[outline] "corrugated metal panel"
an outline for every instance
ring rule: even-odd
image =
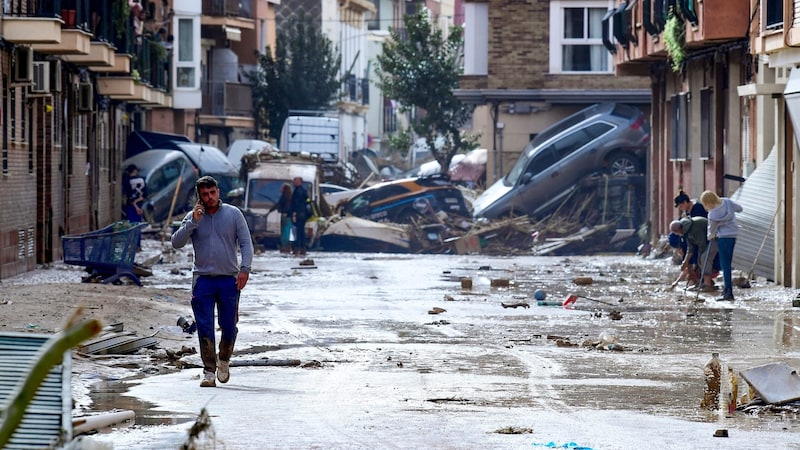
[[[747,179],[731,198],[743,207],[743,211],[737,214],[737,222],[740,227],[734,251],[733,264],[734,269],[741,270],[747,273],[752,269],[754,274],[771,280],[775,280],[775,268],[774,264],[775,248],[774,226],[773,219],[776,208],[776,158],[774,150],[756,169]]]
[[[71,374],[71,352],[65,352],[62,364],[55,366],[49,373],[38,390],[34,399],[27,409],[22,422],[15,432],[5,449],[34,449],[49,448],[56,444],[63,433],[66,440],[72,439],[70,372]],[[16,386],[34,363],[37,353],[52,335],[17,333],[0,333],[0,404],[5,404]]]

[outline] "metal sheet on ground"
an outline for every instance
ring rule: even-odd
[[[755,367],[741,372],[741,376],[745,379],[764,401],[770,404],[780,404],[800,400],[800,379],[796,370],[784,362],[777,362]]]

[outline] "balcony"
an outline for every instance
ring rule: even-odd
[[[344,81],[341,88],[339,106],[343,111],[356,114],[365,112],[369,107],[369,80],[366,78],[358,78],[351,73]]]
[[[646,75],[649,70],[649,63],[662,60],[666,57],[663,47],[660,43],[666,17],[663,11],[663,3],[659,0],[642,0],[641,2],[633,1],[624,1],[615,8],[608,11],[602,21],[603,33],[603,43],[607,50],[614,55],[614,62],[618,75]]]
[[[90,44],[89,54],[83,55],[76,55],[74,54],[64,55],[63,59],[71,63],[87,66],[91,69],[92,66],[114,67],[115,63],[115,50],[111,45],[105,42],[97,41],[92,41]]]
[[[57,18],[27,17],[4,17],[2,21],[2,35],[5,40],[17,44],[59,44],[61,41],[61,21]]]
[[[162,90],[152,88],[141,82],[133,77],[125,77],[109,76],[107,77],[99,77],[97,81],[98,94],[116,100],[139,104],[143,106],[155,106],[172,107],[171,97]]]
[[[202,7],[203,15],[222,17],[236,17],[254,19],[253,0],[203,0]]]
[[[97,81],[97,87],[99,95],[107,96],[115,100],[126,100],[141,97],[144,101],[145,97],[143,85],[140,85],[134,77],[99,77]]]
[[[79,28],[62,28],[60,32],[60,42],[53,44],[33,44],[32,48],[37,52],[45,54],[62,55],[88,55],[91,50],[91,34]]]
[[[4,13],[0,25],[2,25],[1,33],[4,40],[16,44],[59,44],[61,40],[61,33],[62,23],[60,1],[45,2],[29,0],[22,0],[15,2],[8,2],[8,6],[4,7]]]
[[[201,125],[225,127],[238,127],[251,128],[255,126],[255,122],[252,116],[252,86],[247,84],[228,82],[216,82],[212,81],[204,83],[202,106],[198,120]]]
[[[697,10],[693,16],[691,12],[684,13],[686,32],[686,48],[693,49],[705,47],[742,39],[745,37],[750,23],[750,0],[704,0],[696,4]],[[683,3],[691,3],[691,0],[682,0]]]
[[[620,2],[617,7],[608,11],[603,20],[604,36],[604,46],[613,54],[618,75],[647,75],[650,63],[666,59],[664,32],[670,13],[665,6],[665,2],[658,0],[628,0]],[[700,2],[689,0],[674,0],[680,7],[676,18],[685,30],[685,48],[690,51],[744,38],[743,30],[747,30],[750,16],[748,0],[704,0]]]
[[[135,58],[133,64],[133,69],[143,82],[148,85],[155,88],[169,91],[171,86],[170,73],[171,75],[171,48],[166,46],[161,42],[149,37],[144,37],[139,46],[135,46],[134,51]]]
[[[203,0],[202,9],[201,25],[206,26],[216,26],[223,27],[224,30],[234,32],[241,29],[247,29],[251,30],[255,29],[254,0]]]
[[[123,73],[127,74],[131,73],[132,67],[132,59],[131,55],[121,53],[117,52],[114,57],[114,64],[111,66],[97,66],[92,69],[94,72],[113,73]]]
[[[760,21],[757,34],[752,37],[752,54],[767,54],[800,46],[800,25],[797,20],[800,15],[791,1],[788,7],[783,6],[786,0],[765,0],[760,3]]]

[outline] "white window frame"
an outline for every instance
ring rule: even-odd
[[[469,2],[464,4],[465,19],[464,26],[464,75],[476,75],[483,76],[488,75],[488,42],[489,24],[488,11],[489,7],[488,3],[477,3]]]
[[[175,16],[173,26],[175,37],[173,44],[173,89],[179,91],[194,91],[200,89],[200,42],[201,38],[200,29],[200,17]],[[190,59],[182,60],[181,56],[186,55],[186,51],[181,52],[181,29],[179,25],[181,21],[191,21],[191,48],[187,51],[191,55]],[[181,81],[177,78],[179,69],[193,69],[193,75],[191,81],[191,85],[180,85]]]
[[[564,32],[563,26],[564,20],[564,8],[598,8],[611,9],[615,7],[614,2],[606,0],[552,0],[550,3],[550,38],[549,45],[550,51],[549,72],[553,74],[606,74],[613,75],[615,71],[612,54],[608,53],[603,45],[602,38],[592,39],[567,39],[563,38]],[[607,71],[565,71],[562,67],[562,60],[563,54],[562,49],[564,45],[574,45],[577,44],[585,44],[598,45],[603,48],[604,54],[608,59],[607,67]]]

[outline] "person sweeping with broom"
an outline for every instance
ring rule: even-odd
[[[708,231],[707,236],[709,240],[716,240],[718,249],[720,264],[723,273],[724,287],[722,295],[716,300],[721,301],[734,301],[732,286],[732,265],[733,253],[738,233],[738,227],[735,214],[743,211],[743,207],[729,198],[722,198],[712,191],[704,191],[700,197],[700,201],[708,211]]]
[[[708,225],[708,221],[705,217],[697,216],[699,217],[685,218],[674,221],[670,223],[670,232],[686,238],[688,245],[681,266],[681,271],[686,271],[690,269],[690,264],[696,252],[698,264],[700,264],[701,284],[695,287],[699,292],[710,292],[714,290],[713,278],[718,270],[718,261],[716,248],[708,239],[707,235]]]

